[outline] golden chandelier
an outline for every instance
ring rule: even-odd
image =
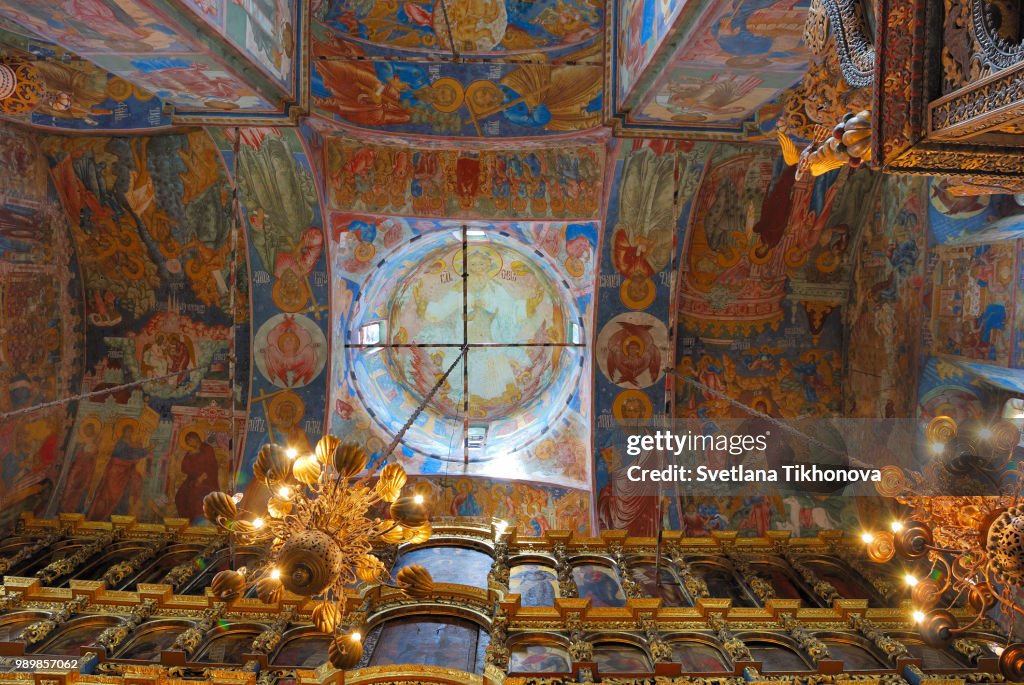
[[[1008,419],[989,426],[973,420],[958,423],[948,416],[935,417],[926,428],[927,445],[935,458],[922,472],[908,471],[893,465],[882,468],[882,480],[875,485],[881,495],[893,498],[909,510],[908,518],[893,520],[890,531],[865,532],[862,536],[870,560],[882,564],[896,557],[912,564],[928,568],[927,575],[920,576],[908,571],[903,579],[911,591],[914,613],[923,640],[931,646],[944,647],[979,623],[987,615],[996,609],[1012,621],[1014,614],[1024,614],[1018,595],[1024,583],[1024,508],[1020,499],[1024,481],[1024,463],[1012,465],[1021,430]],[[1012,681],[1024,679],[1024,643],[1009,643],[996,647],[1003,676]],[[950,610],[964,597],[976,617],[963,627]]]
[[[373,554],[374,544],[421,543],[431,536],[428,493],[414,491],[402,493],[408,478],[401,466],[391,463],[360,476],[368,464],[365,450],[328,434],[319,440],[312,455],[300,455],[294,450],[270,443],[260,450],[253,466],[254,476],[272,492],[263,514],[238,509],[243,496],[213,491],[203,499],[204,516],[243,544],[267,547],[265,557],[256,567],[220,571],[209,586],[213,595],[222,600],[235,599],[254,586],[261,602],[277,603],[285,590],[317,603],[312,614],[317,630],[334,635],[328,653],[331,664],[342,670],[357,665],[363,653],[359,626],[350,626],[344,632],[345,588],[358,582],[380,583],[394,580],[395,586],[414,598],[431,593],[434,584],[428,570],[418,565],[404,567],[392,580],[383,562]],[[386,518],[375,517],[370,513],[386,506]]]

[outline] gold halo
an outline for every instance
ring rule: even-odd
[[[483,245],[472,245],[468,250],[470,257],[476,252],[482,252],[488,256],[491,262],[493,268],[488,270],[488,274],[492,278],[498,274],[502,268],[503,262],[501,255],[495,248]],[[462,250],[460,246],[455,253],[452,259],[452,268],[456,275],[462,276]]]
[[[300,311],[303,309],[312,297],[312,291],[310,286],[306,277],[299,276],[302,295],[298,298],[292,299],[281,294],[282,279],[276,278],[272,289],[272,300],[282,311],[292,313]]]
[[[130,425],[132,426],[136,435],[134,436],[137,441],[138,439],[138,434],[140,425],[138,419],[133,417],[123,417],[115,421],[113,435],[115,441],[120,439],[120,438],[125,426]]]
[[[198,435],[201,442],[205,442],[205,438],[200,430],[193,427],[189,427],[180,432],[177,440],[179,447],[186,451],[190,449],[187,444],[185,438],[188,434],[194,433]]]
[[[487,116],[500,110],[504,102],[504,96],[497,84],[488,80],[478,80],[473,82],[467,87],[465,92],[466,102],[470,109],[478,116]]]
[[[583,260],[578,257],[568,257],[565,262],[565,267],[570,276],[574,278],[579,278],[583,276],[585,272],[585,266]]]
[[[303,400],[296,394],[289,389],[275,395],[269,401],[267,409],[267,419],[271,424],[276,426],[282,424],[278,415],[282,406],[286,403],[293,403],[297,408],[297,422],[304,415],[305,407]]]
[[[639,310],[646,309],[654,301],[657,289],[652,279],[646,276],[641,279],[646,284],[646,291],[644,296],[639,299],[634,299],[628,292],[630,284],[635,277],[624,279],[619,290],[620,298],[625,306],[633,310]]]
[[[131,96],[133,91],[133,87],[131,83],[119,77],[114,77],[108,80],[105,89],[107,94],[114,100],[119,102],[127,100]]]
[[[375,252],[375,248],[373,244],[368,242],[360,242],[355,249],[354,255],[357,260],[362,262],[366,262],[373,258]]]
[[[99,437],[102,427],[102,422],[99,417],[94,415],[84,418],[80,423],[77,432],[77,436],[78,440],[87,440],[84,436],[84,429],[88,426],[94,426],[96,429],[96,437]]]
[[[639,399],[643,407],[643,414],[642,419],[650,419],[653,415],[653,404],[649,396],[641,390],[635,389],[627,389],[619,393],[613,401],[612,410],[613,416],[618,420],[624,420],[622,410],[626,401],[633,399]]]
[[[454,112],[462,106],[465,100],[466,94],[460,82],[454,78],[444,77],[436,80],[429,87],[432,92],[431,105],[438,111],[444,113],[449,113]],[[442,105],[437,103],[436,98],[439,93],[444,93],[449,96],[447,104]]]

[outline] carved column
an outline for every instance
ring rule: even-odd
[[[714,631],[720,643],[733,662],[749,661],[753,661],[751,654],[744,643],[732,633],[723,617],[721,613],[712,613],[707,616],[708,626]]]
[[[578,588],[572,576],[571,566],[568,562],[567,557],[567,549],[564,543],[556,543],[552,549],[556,564],[559,592],[559,597],[566,598],[578,598]]]
[[[135,629],[152,615],[156,608],[158,602],[153,598],[146,598],[141,604],[134,608],[131,614],[127,617],[122,619],[120,623],[104,630],[97,639],[97,643],[105,648],[107,655],[112,654],[115,649],[122,644]]]
[[[295,608],[290,608],[283,612],[275,622],[253,640],[251,647],[251,652],[255,654],[260,654],[269,655],[280,643],[284,633],[287,629],[294,616]]]
[[[722,540],[722,549],[725,557],[731,562],[733,567],[746,581],[762,605],[769,599],[777,596],[770,582],[756,574],[751,567],[745,555],[736,548],[734,542]]]
[[[115,541],[124,535],[122,529],[117,531],[103,534],[94,539],[89,543],[84,545],[79,550],[65,558],[56,560],[37,572],[35,576],[47,584],[51,584],[56,580],[72,573],[79,568],[94,555],[109,547]]]
[[[205,611],[202,619],[199,623],[180,634],[172,645],[172,650],[184,652],[187,658],[191,658],[205,636],[213,627],[226,610],[226,603],[216,602],[213,606]]]
[[[644,613],[640,614],[638,623],[640,630],[644,632],[652,656],[657,663],[668,663],[673,660],[673,656],[671,648],[661,637],[653,613]]]
[[[802,626],[791,613],[785,612],[778,615],[782,626],[796,642],[800,648],[810,657],[815,664],[823,660],[827,660],[831,658],[827,645],[814,637],[812,633]]]
[[[609,550],[612,554],[624,594],[628,598],[643,598],[644,594],[639,584],[631,576],[628,562],[626,560],[623,546],[619,543],[613,543],[609,545]]]
[[[508,668],[510,653],[507,647],[509,622],[506,612],[499,607],[495,611],[492,619],[490,640],[485,653],[485,662],[487,667],[492,667],[503,672]]]
[[[590,662],[593,658],[593,645],[586,639],[581,618],[579,613],[574,612],[567,615],[566,620],[566,624],[570,639],[569,652],[574,662]]]
[[[815,593],[819,597],[830,606],[835,600],[843,598],[833,585],[818,577],[816,573],[810,567],[803,563],[803,559],[800,555],[796,554],[789,544],[777,542],[775,546],[777,552]]]
[[[21,547],[16,553],[7,557],[0,558],[0,576],[8,574],[10,570],[14,568],[19,564],[64,538],[66,534],[66,530],[51,530],[31,543]]]
[[[850,627],[869,640],[883,653],[892,664],[896,663],[899,658],[910,656],[906,646],[901,642],[889,636],[870,621],[859,614],[852,614],[849,618]]]
[[[488,575],[488,583],[489,587],[505,593],[509,592],[509,583],[510,571],[508,563],[509,554],[508,543],[502,539],[496,542],[494,549],[494,561],[491,569]]]
[[[183,562],[170,569],[158,583],[170,585],[176,593],[199,572],[200,568],[208,564],[218,551],[226,545],[226,538],[219,538],[208,544],[196,557],[186,562]]]
[[[82,611],[89,604],[89,596],[83,595],[69,601],[57,612],[46,619],[34,622],[21,631],[16,641],[22,641],[29,645],[40,643],[58,627],[66,622],[74,615]]]
[[[700,598],[710,597],[710,593],[703,578],[694,573],[677,543],[671,543],[667,548],[666,555],[680,579],[686,591],[695,603]]]
[[[110,567],[101,578],[107,588],[116,589],[128,578],[139,571],[144,564],[153,558],[171,542],[174,534],[166,534],[162,537],[148,543],[135,555],[129,559],[120,562]]]

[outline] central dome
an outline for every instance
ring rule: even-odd
[[[469,244],[464,321],[462,245],[445,246],[430,253],[408,274],[390,302],[387,330],[391,344],[453,345],[449,347],[404,347],[388,349],[393,374],[419,401],[428,395],[435,382],[459,356],[459,348],[464,342],[488,347],[472,347],[462,362],[469,365],[469,412],[472,419],[492,419],[504,417],[531,403],[551,385],[562,348],[518,347],[501,345],[548,344],[565,341],[565,317],[559,292],[548,276],[533,266],[528,256],[506,245]],[[456,369],[430,402],[442,414],[453,415],[459,412],[465,401],[461,367]]]
[[[394,436],[418,405],[430,398],[420,419],[406,434],[403,443],[431,456],[460,456],[467,422],[476,433],[486,432],[486,444],[474,451],[474,460],[519,450],[541,434],[576,392],[582,351],[572,345],[583,336],[576,305],[546,257],[505,232],[471,231],[467,243],[465,268],[461,231],[436,231],[401,244],[377,264],[359,298],[348,339],[364,341],[351,350],[356,389],[378,424]],[[431,391],[448,369],[452,371],[433,395]]]

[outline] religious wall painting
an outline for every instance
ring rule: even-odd
[[[327,343],[323,332],[310,317],[281,313],[265,321],[254,337],[254,360],[256,367],[266,379],[279,388],[292,388],[306,386],[320,376],[325,366],[327,357]]]
[[[996,392],[981,379],[960,366],[940,358],[928,357],[923,365],[919,376],[918,395],[918,414],[921,419],[929,420],[937,416],[949,416],[959,423],[969,419],[984,420],[990,419],[998,409],[996,405]]]
[[[637,312],[619,315],[607,323],[598,335],[595,350],[595,355],[603,375],[612,383],[624,388],[645,388],[657,382],[663,375],[665,362],[669,358],[668,333],[664,323],[649,314]]]
[[[494,560],[489,554],[476,550],[459,547],[436,546],[420,548],[402,553],[392,571],[396,574],[399,569],[415,564],[425,566],[437,583],[451,583],[487,588],[487,577]]]
[[[47,128],[94,131],[99,130],[130,130],[160,128],[170,125],[170,117],[163,113],[161,101],[148,92],[97,66],[60,46],[17,31],[13,25],[7,30],[6,22],[0,18],[0,41],[11,56],[30,61],[52,97],[44,97],[33,110],[20,114],[4,113],[20,121]]]
[[[593,660],[596,664],[599,673],[604,674],[634,673],[639,674],[651,672],[652,668],[650,661],[644,650],[636,646],[623,643],[599,643],[594,646],[593,655]]]
[[[275,665],[290,666],[309,669],[314,669],[327,662],[330,636],[304,634],[285,641],[271,660]]]
[[[893,177],[884,179],[883,191],[875,195],[872,219],[864,222],[860,246],[855,258],[853,293],[850,304],[847,412],[853,416],[889,418],[914,415],[915,389],[907,379],[916,375],[920,352],[916,337],[923,323],[925,304],[923,299],[926,240],[919,227],[927,220],[922,198],[922,183]]]
[[[439,1],[421,0],[394,6],[345,0],[336,0],[323,5],[323,21],[332,29],[349,37],[409,50],[449,50],[453,45],[460,53],[544,50],[585,41],[600,33],[604,5],[593,0],[570,0],[563,2],[544,0],[527,5],[505,0],[462,0],[448,4],[446,24]]]
[[[0,126],[0,159],[8,173],[5,183],[5,203],[24,204],[30,206],[37,206],[45,200],[47,193],[46,160],[39,152],[37,144],[32,135],[25,131],[8,125]]]
[[[600,147],[572,147],[514,152],[479,151],[475,152],[426,148],[417,149],[368,146],[340,138],[332,138],[327,145],[325,181],[329,206],[340,210],[434,217],[471,217],[534,219],[582,218],[596,216],[601,198],[601,182],[604,153]]]
[[[683,673],[723,673],[731,670],[726,659],[719,650],[705,643],[689,640],[681,640],[670,643],[673,661],[681,664]]]
[[[627,601],[617,574],[612,568],[598,564],[575,564],[572,569],[572,576],[578,588],[580,599],[589,599],[592,607],[624,607]]]
[[[572,658],[564,647],[548,642],[526,642],[512,646],[508,671],[512,673],[567,673],[571,671]]]
[[[392,620],[384,624],[369,661],[369,666],[378,666],[406,664],[439,667],[472,673],[482,671],[483,663],[478,663],[478,645],[488,637],[477,624],[464,619],[441,616],[419,617]]]
[[[296,52],[299,27],[295,24],[298,4],[295,0],[260,0],[242,3],[219,0],[191,0],[192,5],[202,19],[210,23],[235,46],[285,88],[294,88],[293,62]]]
[[[461,136],[480,138],[500,136],[532,137],[588,130],[599,126],[602,99],[599,43],[594,43],[558,57],[554,64],[547,64],[548,56],[536,52],[529,63],[488,65],[473,63],[424,65],[416,59],[405,61],[378,61],[365,59],[379,54],[392,56],[388,51],[370,50],[346,40],[314,41],[313,103],[320,112],[349,125],[384,129],[389,132],[448,137]],[[379,94],[371,103],[360,94],[368,88]]]
[[[509,592],[520,596],[520,606],[554,606],[554,601],[558,594],[558,579],[554,567],[533,563],[514,565],[510,571],[509,582]]]
[[[623,101],[652,59],[656,50],[668,33],[678,12],[686,3],[682,0],[619,0],[614,4],[618,23],[614,32],[615,46],[615,73],[616,85],[615,96],[619,102]]]
[[[691,606],[690,602],[685,595],[679,582],[671,571],[663,566],[657,570],[655,564],[645,563],[631,563],[629,567],[628,576],[638,584],[647,597],[661,598],[663,606],[672,607]]]
[[[765,103],[773,101],[791,85],[798,76],[790,72],[777,73],[770,71],[722,71],[711,68],[698,68],[684,58],[670,69],[664,70],[663,75],[651,86],[651,92],[630,119],[639,123],[655,123],[664,122],[683,125],[736,127],[759,111]]]
[[[938,261],[933,270],[932,352],[1008,366],[1011,360],[1015,297],[1018,269],[1015,242],[937,247],[936,252]]]

